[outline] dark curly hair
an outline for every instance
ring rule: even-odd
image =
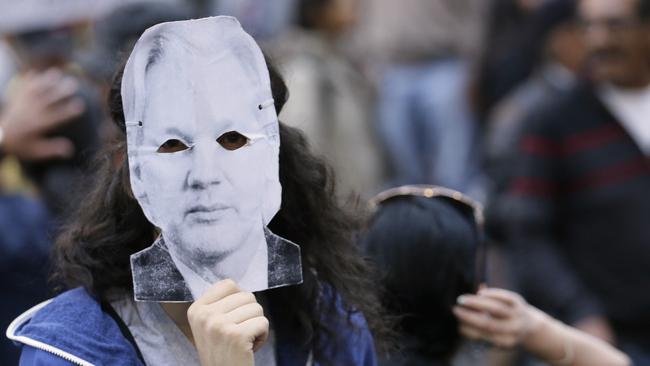
[[[280,304],[273,316],[292,326],[296,333],[312,347],[316,359],[327,363],[327,355],[316,346],[327,342],[331,348],[338,337],[324,319],[332,319],[337,310],[334,296],[327,304],[319,300],[323,285],[336,291],[346,305],[348,323],[353,312],[361,311],[365,316],[380,350],[389,343],[381,341],[391,332],[385,321],[371,273],[354,240],[359,219],[337,203],[333,173],[323,161],[312,154],[304,136],[299,130],[280,123],[280,180],[282,187],[282,207],[268,226],[273,232],[301,245],[304,284],[266,291],[270,304]],[[111,116],[117,127],[116,138],[97,158],[94,181],[54,244],[54,278],[59,290],[81,286],[100,299],[133,293],[130,266],[130,255],[151,245],[156,228],[146,219],[130,188],[128,162],[126,158],[125,126],[121,95],[122,68],[115,77],[109,95],[109,105]],[[272,92],[278,114],[289,97],[284,81],[272,65],[267,64],[270,73]]]

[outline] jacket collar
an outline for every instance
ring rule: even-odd
[[[111,317],[102,311],[100,304],[83,289],[78,288],[63,293],[55,298],[40,304],[27,311],[13,321],[6,332],[7,337],[15,342],[30,346],[59,356],[79,365],[98,364],[141,364],[133,347],[123,336],[118,326]]]

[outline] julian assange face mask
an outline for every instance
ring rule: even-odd
[[[202,19],[158,24],[148,29],[139,39],[126,64],[121,89],[127,128],[127,142],[131,187],[148,220],[161,230],[161,235],[151,247],[131,257],[136,300],[163,301],[190,301],[199,297],[208,286],[221,279],[232,278],[246,291],[255,291],[301,282],[300,254],[298,246],[274,235],[265,227],[281,207],[281,188],[279,177],[279,125],[272,97],[268,70],[261,50],[235,19],[230,17],[212,17]]]

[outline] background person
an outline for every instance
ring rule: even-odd
[[[480,207],[460,193],[434,186],[402,186],[382,192],[371,201],[377,209],[363,238],[365,250],[383,272],[382,282],[386,289],[382,299],[388,310],[401,316],[399,323],[403,334],[400,338],[401,351],[381,362],[386,365],[417,365],[486,364],[486,354],[480,360],[472,359],[470,348],[459,348],[462,334],[471,339],[485,340],[499,347],[523,346],[525,350],[552,364],[593,365],[629,365],[627,357],[604,342],[574,329],[570,329],[528,305],[517,294],[501,289],[478,289],[478,283],[483,280],[481,246]]]
[[[577,18],[577,0],[551,0],[538,7],[531,16],[543,35],[543,46],[531,76],[517,86],[494,105],[486,119],[485,142],[485,169],[490,179],[487,206],[487,229],[490,233],[491,238],[501,241],[503,233],[499,231],[499,226],[492,223],[501,221],[511,213],[501,204],[503,196],[508,194],[513,172],[512,165],[516,163],[518,156],[518,143],[525,128],[525,124],[533,115],[544,112],[558,99],[571,90],[584,74],[586,54],[583,38],[583,32]],[[531,33],[525,43],[535,44],[539,42],[536,33]]]
[[[15,55],[19,67],[18,72],[5,90],[4,123],[10,131],[5,142],[6,153],[18,159],[24,176],[35,185],[55,219],[62,219],[82,182],[82,169],[99,147],[99,133],[103,117],[98,92],[75,62],[74,55],[86,29],[84,23],[62,23],[42,28],[36,26],[12,33],[4,34]],[[33,133],[32,139],[18,140],[13,134],[15,128]]]
[[[579,14],[583,26],[590,78],[576,85],[564,96],[527,120],[518,146],[517,157],[511,167],[512,183],[501,203],[509,214],[504,219],[502,227],[506,232],[518,287],[531,303],[572,325],[617,345],[639,364],[649,363],[650,295],[642,290],[650,278],[647,268],[650,263],[650,232],[647,223],[650,212],[648,149],[650,138],[647,117],[650,106],[650,2],[643,0],[604,1],[598,0],[581,0],[579,4]]]
[[[488,2],[481,0],[406,0],[398,2],[390,0],[368,0],[362,2],[362,9],[351,47],[377,84],[377,99],[375,107],[375,128],[386,154],[390,184],[437,184],[447,186],[479,197],[483,196],[483,179],[480,163],[480,130],[468,99],[471,61],[478,49]]]
[[[49,264],[50,245],[69,204],[74,200],[75,187],[82,186],[80,171],[98,145],[96,126],[100,119],[95,92],[74,68],[73,54],[83,33],[85,16],[70,14],[69,3],[56,3],[56,15],[48,13],[49,8],[43,4],[36,9],[32,8],[34,2],[22,2],[18,4],[0,3],[0,33],[3,55],[0,67],[0,180],[0,255],[3,259],[0,264],[1,284],[9,295],[0,311],[0,326],[4,328],[27,307],[48,297],[47,275]],[[9,340],[3,340],[0,344],[0,359],[7,364],[17,364],[19,352]]]
[[[265,47],[286,76],[292,95],[281,117],[287,124],[302,129],[307,135],[316,153],[325,157],[337,173],[338,194],[344,202],[354,194],[360,195],[362,200],[367,200],[380,190],[385,180],[386,165],[373,123],[374,94],[369,81],[357,66],[346,57],[342,45],[345,38],[356,25],[361,12],[359,0],[299,0],[296,7],[297,15],[296,26]]]

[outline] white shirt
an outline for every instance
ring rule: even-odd
[[[609,85],[600,87],[599,94],[602,100],[631,136],[646,155],[650,155],[650,86],[640,89],[622,89]]]
[[[147,365],[184,366],[200,366],[198,353],[196,349],[157,302],[137,302],[130,298],[125,298],[110,303],[131,332],[138,346]],[[275,366],[275,345],[274,334],[271,328],[268,340],[255,354],[255,366]]]

